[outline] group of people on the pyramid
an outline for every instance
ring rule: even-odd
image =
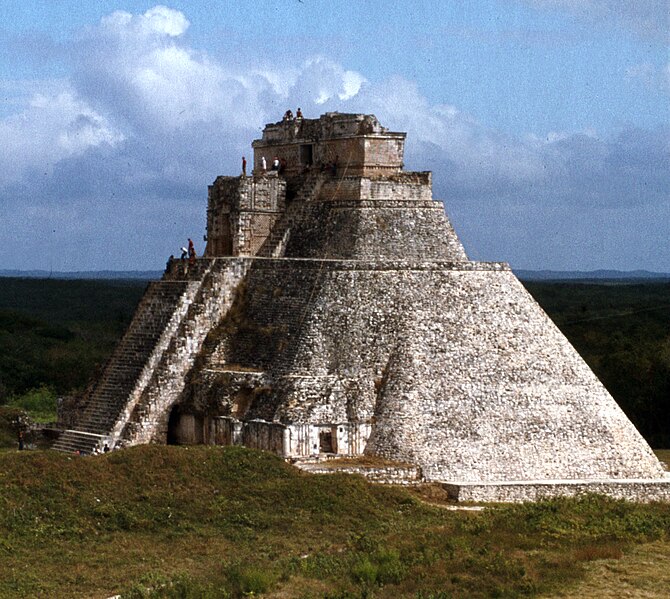
[[[298,107],[296,112],[295,119],[292,112],[289,108],[285,113],[283,119],[284,121],[303,119],[303,115],[300,107]]]
[[[275,171],[280,174],[285,170],[287,164],[285,159],[280,159],[277,155],[273,159],[271,167],[271,171]],[[267,169],[267,161],[264,155],[261,158],[261,171],[266,173]],[[243,175],[246,176],[246,161],[243,155],[242,167],[243,169]]]
[[[181,255],[180,260],[185,260],[188,256],[189,264],[195,264],[196,258],[196,252],[194,248],[194,244],[192,240],[188,237],[188,247],[181,247]]]

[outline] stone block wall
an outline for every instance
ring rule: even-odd
[[[411,200],[363,201],[327,201],[310,204],[306,209],[301,220],[292,226],[284,251],[284,257],[327,259],[366,260],[374,259],[391,260],[434,260],[467,261],[465,252],[445,214],[442,204],[437,202],[418,202]]]
[[[267,389],[250,404],[246,417],[289,424],[370,423],[371,433],[365,451],[378,456],[419,464],[428,480],[478,481],[548,479],[563,476],[578,478],[650,478],[662,476],[662,468],[645,443],[580,357],[507,268],[493,264],[431,262],[266,260],[249,270],[241,319],[228,336],[224,333],[204,364],[204,369],[224,369],[229,362],[240,362],[263,371]],[[284,327],[275,340],[265,326]]]
[[[538,501],[556,496],[576,497],[588,494],[599,494],[618,499],[645,503],[656,502],[670,502],[670,478],[663,480],[556,480],[490,483],[444,484],[443,486],[451,499],[458,501],[518,503]]]
[[[282,173],[289,178],[300,175],[305,168],[327,166],[335,162],[343,174],[353,176],[388,175],[402,170],[405,138],[405,133],[392,133],[381,126],[373,115],[364,115],[329,113],[318,119],[288,119],[266,126],[262,139],[253,142],[254,154],[254,173],[262,173],[262,160],[264,156],[268,168],[275,156],[285,164]]]
[[[194,414],[185,413],[179,419],[177,430],[178,441],[183,444],[202,443],[225,445],[243,445],[247,447],[269,451],[286,458],[302,458],[317,457],[322,454],[336,455],[348,457],[362,455],[370,430],[370,425],[364,423],[314,424],[286,424],[258,419],[248,419],[244,421],[228,416],[199,417]]]
[[[346,200],[350,201],[363,200],[390,200],[428,202],[432,201],[432,177],[430,172],[404,172],[380,178],[348,176],[343,167],[338,176],[325,181],[322,187],[318,198],[322,201],[333,200]]]
[[[207,244],[205,255],[209,257],[220,256],[247,256],[256,254],[268,237],[274,226],[285,210],[286,181],[273,173],[265,176],[251,177],[220,177],[209,187],[207,221]]]

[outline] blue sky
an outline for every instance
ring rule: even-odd
[[[71,270],[108,269],[156,269],[190,237],[201,240],[205,223],[206,187],[218,174],[237,174],[240,159],[266,123],[278,120],[286,109],[300,106],[309,118],[329,110],[374,113],[387,127],[408,132],[406,168],[434,171],[434,195],[442,200],[472,259],[509,261],[516,268],[586,270],[601,268],[670,270],[670,85],[668,4],[666,0],[587,0],[429,1],[398,2],[323,0],[149,3],[145,2],[4,0],[0,6],[0,140],[0,236],[6,249],[0,268]]]

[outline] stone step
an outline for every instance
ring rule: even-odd
[[[188,287],[187,281],[161,281],[149,283],[132,321],[112,356],[106,365],[98,382],[86,404],[77,426],[80,432],[87,433],[107,434],[115,424],[147,363],[167,325],[173,317],[177,305]],[[97,442],[90,440],[96,438],[68,431],[53,447],[62,451],[89,451]]]
[[[78,451],[85,454],[91,453],[97,447],[98,447],[103,439],[103,436],[98,434],[87,434],[81,431],[71,430],[67,430],[61,434],[60,438],[54,443],[53,449],[60,451],[73,453]]]

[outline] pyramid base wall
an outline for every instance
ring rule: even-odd
[[[451,499],[461,502],[497,502],[514,503],[533,502],[554,497],[576,497],[591,493],[608,496],[612,498],[644,503],[659,502],[670,502],[670,478],[662,479],[581,480],[560,480],[495,482],[481,483],[444,483],[443,487]]]

